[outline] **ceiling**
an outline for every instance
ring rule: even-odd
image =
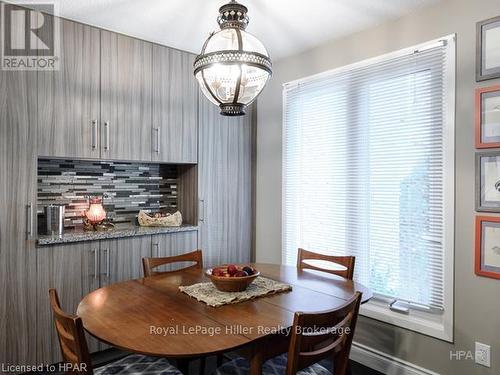
[[[334,39],[378,24],[411,12],[420,7],[435,3],[440,0],[240,0],[249,10],[250,23],[247,30],[259,38],[267,48],[272,58],[276,59],[292,55],[315,46],[327,40]],[[229,1],[219,0],[40,0],[29,1],[46,3],[52,1],[58,5],[60,16],[88,24],[192,52],[199,53],[204,42],[210,32],[219,29],[216,21],[219,6]],[[13,0],[14,4],[24,2]]]

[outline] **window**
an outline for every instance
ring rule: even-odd
[[[372,288],[376,298],[361,309],[363,314],[444,339],[452,340],[453,292],[454,165],[454,105],[455,47],[454,36],[301,80],[284,84],[283,259],[284,264],[295,264],[298,247],[327,254],[356,256],[355,279]],[[405,315],[390,309],[390,304],[395,301],[405,310]]]

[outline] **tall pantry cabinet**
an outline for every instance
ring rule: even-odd
[[[36,226],[36,144],[37,129],[36,114],[36,97],[37,91],[36,72],[0,70],[0,302],[0,363],[9,364],[35,364],[35,339],[30,334],[34,334],[36,326],[36,282],[36,250],[35,246]]]

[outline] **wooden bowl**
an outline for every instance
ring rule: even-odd
[[[216,276],[212,275],[212,269],[208,269],[205,274],[212,282],[217,289],[221,291],[228,292],[240,292],[245,291],[250,284],[260,275],[260,271],[259,273],[256,269],[254,274],[249,276],[237,277],[232,277]]]

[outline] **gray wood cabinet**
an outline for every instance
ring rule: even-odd
[[[156,235],[152,237],[152,257],[165,257],[178,255],[193,251],[198,249],[198,231],[188,231],[184,232],[172,233],[164,235]],[[185,263],[177,263],[173,265],[160,266],[155,270],[159,271],[170,271],[192,265]]]
[[[63,309],[69,313],[75,313],[79,303],[84,296],[94,290],[109,284],[142,277],[142,257],[151,257],[151,236],[138,237],[59,245],[39,248],[36,271],[37,279],[36,290],[37,294],[38,316],[36,335],[38,362],[53,363],[61,360],[60,351],[49,302],[48,291],[51,287],[57,289]],[[110,347],[87,335],[87,340],[91,353]]]
[[[192,70],[194,55],[189,53],[143,41],[122,35],[61,19],[60,71],[38,72],[38,155],[49,157],[101,158],[106,160],[152,161],[175,163],[197,163],[198,88]]]
[[[143,277],[142,262],[142,257],[151,257],[152,251],[152,241],[151,236],[142,236],[113,240],[101,241],[100,249],[101,263],[101,286],[108,284],[139,278]]]
[[[28,332],[34,332],[36,325],[36,288],[36,253],[33,232],[36,226],[36,73],[23,71],[8,71],[0,70],[0,213],[0,307],[0,363],[22,364],[27,363],[35,363],[35,342]]]
[[[198,164],[199,186],[199,246],[203,249],[205,257],[205,263],[209,266],[231,262],[249,262],[251,254],[252,202],[252,143],[253,125],[251,108],[246,116],[238,117],[227,117],[219,115],[219,109],[200,94],[199,123],[199,153]]]
[[[137,160],[150,161],[152,150],[151,102],[152,98],[152,44],[143,41],[107,31],[101,30],[101,159]]]
[[[42,156],[96,158],[100,157],[99,130],[100,106],[100,31],[92,27],[60,19],[60,71],[37,71],[38,83],[38,154]]]
[[[153,45],[153,95],[152,100],[153,122],[153,150],[152,161],[183,163],[197,163],[197,143],[198,90],[197,83],[193,73],[194,55],[189,53],[158,45]]]
[[[79,303],[84,296],[100,286],[99,255],[99,241],[95,242],[85,242],[38,248],[37,275],[37,302],[38,306],[36,338],[37,348],[37,361],[41,363],[54,363],[61,360],[60,349],[54,325],[48,292],[49,288],[55,288],[58,293],[63,310],[69,313],[75,313]],[[99,342],[87,335],[87,341],[90,351],[95,353],[99,348]]]

